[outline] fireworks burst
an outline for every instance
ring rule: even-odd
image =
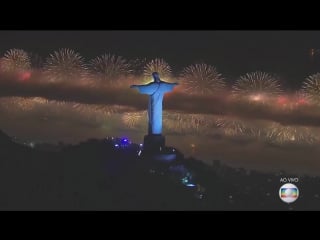
[[[217,71],[215,67],[205,64],[195,64],[187,67],[183,70],[180,76],[181,81],[182,85],[187,92],[192,94],[209,95],[214,93],[225,88],[225,84],[224,79]]]
[[[306,98],[312,102],[313,103],[319,105],[320,103],[320,73],[318,73],[308,77],[304,82],[302,88],[302,89],[305,94]]]
[[[146,111],[142,111],[144,112],[132,112],[124,113],[121,118],[123,123],[124,124],[128,127],[131,128],[135,128],[140,121],[141,121],[144,116],[146,117]]]
[[[264,139],[265,137],[265,132],[263,128],[259,128],[255,127],[256,128],[250,128],[249,131],[248,135],[253,138],[258,139]]]
[[[207,116],[203,114],[184,114],[173,112],[169,112],[165,111],[163,117],[164,124],[164,128],[168,130],[173,132],[184,133],[208,133],[210,129],[208,128],[210,124],[208,120],[208,116]]]
[[[281,144],[289,143],[308,144],[313,144],[319,141],[318,137],[309,129],[310,128],[304,127],[282,126],[282,125],[274,123],[275,124],[272,124],[270,128],[269,128],[266,136],[268,140],[274,143]]]
[[[175,133],[181,133],[185,131],[186,129],[185,118],[182,116],[184,115],[179,113],[168,111],[164,111],[163,114],[163,118],[164,130]]]
[[[48,100],[44,98],[40,97],[2,97],[0,103],[1,101],[1,106],[3,109],[10,110],[26,111],[30,111],[34,109],[37,106],[42,105],[48,103]]]
[[[188,116],[190,120],[189,119],[191,127],[191,128],[199,132],[200,128],[205,128],[207,125],[207,123],[205,115],[201,114],[189,114],[189,116]]]
[[[4,55],[1,62],[1,69],[5,72],[17,72],[15,71],[22,72],[28,70],[31,68],[31,62],[27,52],[21,49],[9,49]]]
[[[3,97],[0,102],[1,104],[1,108],[11,111],[17,110],[22,111],[28,111],[32,109],[34,105],[35,104],[29,104],[31,103],[27,98],[19,97]]]
[[[41,97],[34,97],[30,98],[31,101],[38,104],[47,104],[49,102],[48,99]]]
[[[247,134],[249,130],[245,123],[243,121],[235,119],[223,118],[218,118],[216,121],[216,123],[217,127],[222,128],[226,136],[232,136],[245,135]]]
[[[114,114],[122,112],[123,107],[118,105],[112,105],[92,104],[88,104],[76,103],[72,103],[72,108],[77,111],[86,115],[96,116],[100,115],[102,117],[108,117]]]
[[[56,51],[47,58],[44,68],[44,71],[48,78],[49,82],[72,81],[77,81],[81,80],[87,76],[87,68],[82,57],[77,53],[73,50],[64,48]]]
[[[232,89],[233,94],[236,96],[248,99],[254,102],[264,102],[267,97],[271,97],[278,96],[281,92],[279,81],[274,77],[267,73],[258,71],[252,73],[248,73],[245,75],[240,77],[236,82]]]
[[[63,100],[51,100],[49,101],[52,105],[53,104],[59,107],[65,106],[71,103]]]
[[[164,59],[157,59],[159,58],[152,60],[144,66],[144,77],[146,82],[149,82],[151,80],[153,81],[152,77],[152,73],[154,72],[158,72],[160,76],[160,78],[166,81],[170,81],[171,75],[171,68],[168,63],[163,60]]]
[[[113,83],[121,77],[132,73],[132,71],[130,63],[125,59],[120,56],[118,56],[107,54],[102,55],[95,58],[90,61],[90,66],[93,73],[93,74],[97,74],[98,78],[103,82]]]

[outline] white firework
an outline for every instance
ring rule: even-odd
[[[320,103],[320,73],[316,73],[316,74],[310,76],[306,78],[307,79],[303,82],[302,89],[303,93],[305,93],[306,98],[313,103],[319,105]]]
[[[220,91],[224,89],[226,85],[222,76],[216,69],[214,66],[208,65],[203,63],[201,64],[194,64],[187,67],[182,71],[179,78],[181,81],[182,86],[185,90],[187,92],[191,94],[204,95],[210,95]]]
[[[144,81],[149,82],[150,80],[153,81],[152,77],[152,73],[154,72],[158,72],[160,76],[161,79],[166,81],[170,81],[171,77],[172,77],[171,72],[171,68],[169,64],[163,59],[155,58],[157,59],[152,60],[144,66]]]
[[[284,126],[280,124],[274,123],[268,128],[268,129],[266,137],[267,137],[268,141],[279,144],[293,143],[298,144],[313,144],[319,141],[319,139],[317,135],[310,129],[306,127]]]
[[[131,112],[125,113],[123,114],[121,119],[123,123],[126,126],[130,128],[134,128],[141,122],[144,117],[146,117],[146,111],[142,111],[144,112]]]
[[[16,111],[23,111],[21,112],[29,111],[33,110],[35,107],[43,105],[48,103],[48,101],[46,98],[38,97],[2,97],[0,102],[2,107],[3,108],[8,110],[11,111],[11,110]]]
[[[131,65],[127,60],[120,56],[117,56],[109,54],[105,54],[101,56],[99,56],[91,60],[89,65],[91,69],[92,74],[96,75],[100,81],[101,80],[104,83],[113,83],[120,79],[122,77],[130,74],[134,71],[131,69]]]
[[[247,135],[250,130],[244,122],[240,120],[231,118],[227,118],[223,117],[225,118],[217,118],[216,123],[217,127],[222,128],[226,136],[234,136]]]
[[[31,62],[27,52],[21,49],[9,49],[4,55],[4,56],[1,61],[1,70],[5,72],[17,72],[26,71],[30,69],[31,67]]]
[[[87,77],[87,68],[81,55],[73,50],[64,48],[56,51],[47,58],[44,68],[44,72],[50,82],[62,82],[79,81]]]
[[[112,105],[96,104],[92,104],[76,103],[72,103],[72,108],[78,112],[83,114],[86,115],[99,115],[103,117],[108,117],[114,114],[119,113],[123,111],[122,108],[124,107],[117,105]]]
[[[282,91],[281,90],[279,81],[274,77],[268,73],[257,71],[258,72],[247,73],[246,75],[242,76],[237,80],[232,89],[233,95],[239,97],[247,99],[254,102],[263,102],[269,97],[274,97],[280,95]]]

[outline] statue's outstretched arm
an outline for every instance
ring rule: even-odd
[[[131,85],[130,88],[134,88],[139,90],[138,91],[142,94],[152,94],[155,90],[154,88],[156,87],[153,85],[149,85],[149,84],[147,85]]]

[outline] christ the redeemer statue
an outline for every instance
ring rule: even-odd
[[[141,94],[145,94],[149,95],[148,112],[148,132],[149,138],[152,136],[161,136],[162,130],[162,106],[163,98],[164,94],[173,90],[173,88],[179,83],[171,83],[165,82],[160,79],[159,73],[155,72],[152,74],[154,81],[148,84],[144,85],[133,85],[130,87],[138,89]]]

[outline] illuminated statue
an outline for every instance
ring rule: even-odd
[[[164,94],[173,90],[174,86],[178,84],[176,83],[168,83],[161,80],[158,73],[154,72],[152,75],[155,81],[145,85],[132,85],[131,88],[137,88],[141,94],[145,94],[149,95],[148,114],[148,134],[161,134],[162,132],[162,103]]]
[[[154,142],[159,142],[161,137],[162,129],[162,106],[163,98],[164,94],[173,90],[173,88],[179,83],[171,83],[165,82],[160,79],[159,73],[155,72],[152,74],[154,81],[148,84],[144,85],[133,85],[130,87],[138,89],[141,94],[145,94],[149,95],[148,112],[148,134],[145,138],[145,144],[147,140],[148,143]],[[159,145],[164,146],[164,138],[163,143]]]

